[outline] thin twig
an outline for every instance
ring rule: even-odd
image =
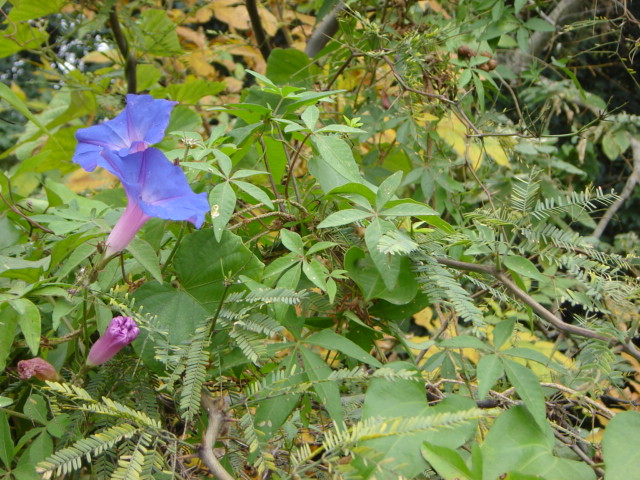
[[[47,233],[54,234],[53,230],[48,229],[29,217],[18,209],[15,205],[11,204],[0,192],[0,197],[5,204],[6,204],[9,209],[29,222],[33,226],[42,230]]]
[[[630,142],[632,148],[633,160],[633,167],[632,172],[628,178],[626,183],[620,195],[616,201],[611,204],[600,220],[593,233],[594,237],[599,239],[604,232],[608,224],[619,209],[623,206],[626,201],[632,194],[637,183],[640,182],[640,141],[631,137]]]
[[[217,438],[225,423],[224,400],[222,397],[216,401],[206,392],[203,391],[201,395],[201,405],[207,411],[208,419],[208,423],[206,431],[203,437],[203,443],[197,449],[198,455],[202,461],[216,478],[223,480],[235,480],[221,464],[213,451]]]
[[[125,62],[125,75],[127,82],[127,92],[131,94],[137,92],[136,63],[136,57],[130,49],[125,36],[120,25],[115,4],[109,14],[111,28],[118,48]]]
[[[437,99],[441,101],[450,105],[454,105],[457,103],[444,96],[424,91],[415,89],[409,86],[404,80],[397,70],[394,64],[391,60],[387,55],[382,55],[381,57],[390,68],[394,76],[400,85],[403,89],[417,94],[425,97]]]

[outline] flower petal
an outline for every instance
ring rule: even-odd
[[[196,194],[192,191],[184,173],[180,167],[170,162],[162,152],[155,148],[149,148],[143,152],[133,153],[124,158],[107,151],[103,152],[103,156],[111,171],[121,180],[130,202],[136,202],[144,213],[149,216],[172,220],[188,220],[199,229],[209,209],[206,193]]]
[[[142,151],[151,145],[160,142],[169,123],[172,108],[177,102],[159,99],[155,99],[149,95],[137,95],[129,94],[127,98],[127,106],[118,116],[101,124],[78,130],[75,135],[78,143],[72,160],[88,171],[92,171],[99,165],[109,170],[100,153],[105,150],[116,152],[121,156],[125,156],[131,153]]]
[[[112,319],[104,334],[94,343],[89,353],[87,360],[87,365],[94,366],[104,363],[110,359],[124,347],[134,341],[139,333],[139,329],[133,319],[129,317],[118,316]]]

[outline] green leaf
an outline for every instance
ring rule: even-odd
[[[515,0],[514,3],[514,14],[518,14],[522,8],[526,5],[527,1],[528,0]]]
[[[538,18],[531,18],[525,23],[525,27],[530,30],[544,32],[555,32],[556,28],[545,20]]]
[[[633,476],[632,472],[640,472],[640,450],[637,445],[640,445],[640,412],[634,411],[625,411],[616,414],[614,418],[607,424],[602,443],[602,447],[606,473],[605,480],[627,480]]]
[[[327,135],[314,135],[311,138],[315,153],[310,159],[308,164],[310,172],[318,181],[323,191],[328,192],[338,187],[350,182],[368,184],[361,175],[352,153],[350,146],[343,140],[337,136]]]
[[[521,256],[509,255],[503,258],[503,262],[505,266],[514,272],[520,275],[540,281],[544,282],[548,279],[541,273],[540,273],[533,263],[528,259]]]
[[[501,351],[502,354],[534,361],[539,363],[549,368],[561,373],[566,373],[566,369],[561,365],[555,362],[539,351],[523,347],[514,347]]]
[[[421,452],[424,457],[438,473],[441,477],[448,479],[473,480],[473,475],[458,452],[449,448],[432,444],[428,442],[423,442]]]
[[[318,346],[330,350],[338,351],[348,356],[367,364],[380,368],[382,368],[382,364],[374,357],[365,351],[355,343],[343,336],[329,329],[325,329],[310,336],[304,339],[304,343]]]
[[[311,261],[303,261],[302,268],[303,272],[312,283],[322,290],[326,291],[326,280],[327,273],[323,267],[317,259],[313,258],[312,257]]]
[[[301,119],[302,119],[306,126],[311,132],[315,131],[319,116],[319,109],[314,105],[313,105],[306,108],[301,115]]]
[[[521,406],[516,406],[504,412],[496,419],[481,448],[483,464],[483,479],[495,479],[509,472],[516,472],[520,474],[529,475],[547,480],[595,480],[596,476],[589,466],[581,462],[555,457],[553,451],[555,442],[553,433],[549,425],[542,427],[536,422],[527,409]]]
[[[307,255],[311,255],[323,250],[336,246],[338,245],[334,242],[325,241],[321,241],[312,245],[307,251]]]
[[[271,52],[267,61],[266,76],[278,85],[306,85],[311,83],[311,76],[312,70],[316,70],[312,65],[308,56],[303,52],[297,49],[289,48],[287,49],[275,48]]]
[[[315,353],[300,345],[299,350],[304,364],[305,370],[310,380],[314,382],[313,388],[336,425],[340,428],[344,420],[344,414],[341,402],[339,387],[335,382],[327,382],[329,381],[320,382],[317,380],[326,380],[331,373],[331,368]]]
[[[481,400],[485,398],[489,391],[504,374],[504,369],[499,357],[496,355],[492,354],[481,357],[478,363],[477,368],[478,389],[477,394],[478,399]]]
[[[280,232],[280,236],[282,243],[287,249],[293,253],[302,257],[304,254],[304,249],[302,240],[299,234],[283,228]]]
[[[264,203],[268,208],[273,209],[274,207],[272,201],[266,192],[259,187],[250,183],[237,180],[232,181],[236,186],[255,199],[260,202]]]
[[[380,298],[395,305],[402,305],[411,301],[416,296],[419,287],[415,275],[411,269],[411,263],[408,257],[401,257],[397,288],[390,290],[387,289],[381,275],[370,256],[357,247],[351,247],[345,256],[345,261],[344,266],[350,278],[356,283],[363,293],[364,297],[368,300],[376,298]]]
[[[318,228],[326,228],[335,227],[352,223],[363,220],[372,216],[372,213],[354,209],[346,209],[334,213],[330,215],[318,224]]]
[[[375,203],[377,211],[381,211],[387,203],[393,196],[400,185],[402,181],[403,173],[402,171],[398,171],[383,181],[381,185],[379,186],[376,194],[376,198]]]
[[[158,283],[162,283],[163,280],[158,257],[153,248],[148,242],[136,237],[130,243],[127,248],[136,261],[148,271]]]
[[[546,407],[544,395],[538,379],[532,371],[516,362],[503,357],[503,365],[508,378],[532,415],[541,428],[547,428]]]
[[[227,225],[235,209],[237,197],[233,189],[228,182],[222,182],[213,188],[209,196],[209,203],[213,206],[218,205],[218,216],[213,216],[212,221],[214,234],[217,241],[220,241]]]
[[[402,216],[437,216],[438,212],[423,204],[409,200],[403,200],[402,202],[395,205],[380,212],[381,216],[389,216],[393,217]]]
[[[178,54],[182,52],[179,39],[176,30],[176,26],[168,16],[166,11],[159,9],[145,9],[140,16],[139,27],[138,32],[144,43],[144,47],[145,53],[161,56],[165,56],[174,54]]]
[[[10,470],[12,461],[14,456],[14,445],[11,434],[11,431],[6,414],[0,410],[0,459],[8,470]]]
[[[372,379],[367,390],[362,411],[362,419],[377,418],[390,419],[436,415],[440,413],[464,411],[476,406],[470,398],[451,395],[434,407],[427,405],[423,382],[409,379],[376,377]],[[472,420],[455,427],[391,436],[361,442],[357,447],[373,448],[382,453],[382,458],[387,469],[407,478],[413,478],[422,472],[427,466],[421,452],[421,446],[425,441],[431,444],[455,449],[465,443],[476,431],[477,421]],[[417,380],[422,378],[415,366],[407,362],[394,362],[384,366],[395,371],[415,372]]]
[[[381,275],[387,289],[392,290],[397,286],[401,262],[403,257],[396,255],[388,255],[381,252],[378,248],[381,239],[387,232],[397,231],[396,227],[388,221],[382,221],[376,218],[370,224],[365,231],[365,242],[375,265]]]
[[[359,195],[365,198],[371,206],[375,203],[376,195],[370,187],[362,184],[363,183],[347,183],[335,188],[327,193],[327,195],[343,194],[342,195],[347,198],[351,198],[352,194]]]
[[[493,345],[496,350],[500,348],[512,334],[515,324],[515,320],[508,319],[504,320],[501,320],[495,327],[493,331]]]
[[[33,356],[37,355],[39,349],[41,332],[41,317],[40,312],[36,305],[28,299],[20,298],[21,299],[9,300],[9,303],[18,314],[18,323],[25,339],[25,341]]]
[[[9,19],[13,22],[17,22],[34,19],[58,12],[65,4],[65,0],[51,0],[45,2],[41,0],[20,0],[10,2],[14,5],[9,14]]]
[[[18,313],[6,303],[0,303],[0,370],[4,370],[6,364],[6,360],[11,350],[14,338],[17,332],[18,320]]]
[[[476,337],[468,335],[459,335],[454,337],[448,338],[440,342],[439,345],[444,348],[469,348],[478,350],[482,351],[486,351],[490,350],[489,346],[480,339]]]
[[[259,279],[265,266],[256,257],[243,243],[239,237],[227,231],[223,232],[219,242],[211,230],[200,230],[184,237],[175,255],[174,266],[181,286],[203,306],[212,313],[216,312],[225,290],[229,293],[246,288],[237,281],[241,275],[254,279]],[[228,287],[228,281],[232,281],[232,285]]]

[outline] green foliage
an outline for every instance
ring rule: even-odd
[[[0,54],[5,66],[0,87],[0,130],[10,141],[0,160],[0,479],[56,478],[141,479],[202,478],[221,467],[236,479],[255,470],[261,478],[571,479],[624,478],[638,469],[636,412],[622,411],[636,405],[640,354],[635,344],[640,323],[636,220],[639,120],[633,108],[637,91],[627,60],[637,51],[636,22],[626,9],[613,19],[594,15],[585,3],[574,16],[585,18],[567,26],[556,2],[505,1],[376,3],[302,2],[277,7],[257,6],[262,27],[249,22],[245,5],[177,1],[168,11],[150,2],[0,1],[5,24],[0,33]],[[194,191],[205,194],[212,208],[201,229],[157,218],[149,220],[118,258],[103,258],[103,243],[128,200],[122,187],[100,169],[85,173],[72,162],[76,130],[118,115],[124,94],[135,91],[178,102],[163,140],[155,146],[184,171]],[[115,315],[133,317],[142,333],[104,366],[86,366],[87,353]],[[39,355],[61,374],[60,383],[26,378],[22,361]],[[327,40],[312,60],[303,50],[305,41]],[[628,91],[623,99],[599,78],[616,78]],[[339,27],[335,34],[323,30],[334,14]],[[259,51],[253,43],[263,29],[268,39]]]

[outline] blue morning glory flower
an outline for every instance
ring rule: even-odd
[[[127,102],[126,108],[114,118],[100,124],[78,130],[75,135],[78,143],[72,160],[90,172],[99,166],[111,171],[101,155],[102,151],[112,151],[123,157],[132,153],[140,152],[162,140],[170,119],[171,111],[177,102],[159,99],[155,99],[149,95],[138,95],[130,94],[126,96]]]
[[[155,217],[171,220],[187,220],[199,229],[204,221],[205,214],[209,209],[206,192],[197,194],[193,192],[182,169],[168,160],[160,150],[152,147],[140,152],[133,153],[123,157],[111,151],[106,150],[101,153],[107,169],[120,179],[127,195],[128,204],[123,214],[108,237],[106,255],[108,257],[124,249],[140,229],[150,218]]]
[[[106,259],[126,248],[138,231],[150,218],[155,217],[171,220],[187,220],[199,228],[204,221],[205,214],[209,209],[206,193],[195,194],[191,189],[184,173],[180,167],[170,162],[162,152],[150,145],[160,142],[168,125],[172,108],[177,102],[155,99],[149,95],[139,95],[129,94],[127,98],[127,106],[118,116],[101,124],[78,130],[76,136],[78,143],[72,160],[91,172],[99,165],[120,179],[128,198],[128,205],[107,239]]]

